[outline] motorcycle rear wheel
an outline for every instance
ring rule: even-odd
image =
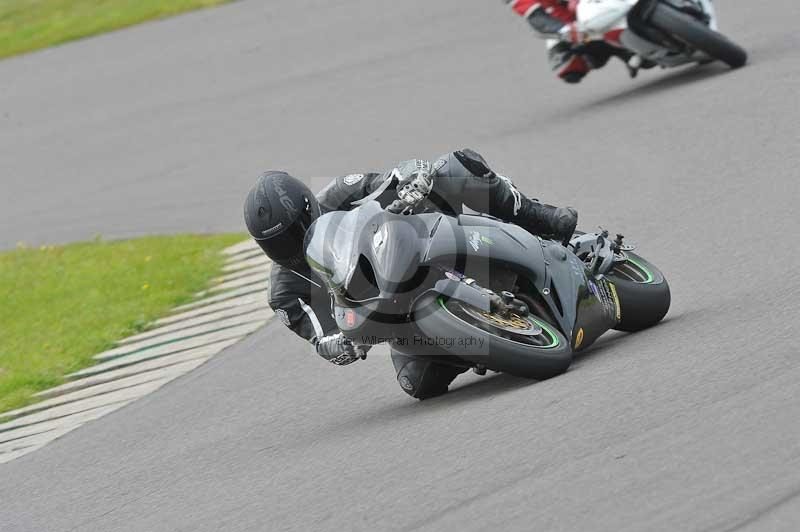
[[[693,48],[701,51],[725,63],[732,68],[739,68],[747,62],[747,52],[722,34],[718,33],[691,16],[665,3],[659,3],[654,9],[650,17],[650,21],[653,25],[684,42]]]
[[[613,285],[619,299],[621,322],[614,328],[621,331],[634,332],[650,327],[661,321],[669,309],[671,301],[671,296],[669,286],[663,274],[654,265],[637,255],[627,252],[628,258],[626,262],[617,265],[605,276]]]
[[[526,317],[526,321],[533,324],[541,330],[536,334],[514,334],[507,326],[491,327],[490,320],[476,317],[475,309],[471,307],[467,313],[458,310],[465,305],[455,300],[448,300],[438,294],[430,293],[422,296],[415,305],[414,320],[420,332],[428,338],[436,340],[439,346],[448,352],[471,363],[493,370],[527,378],[543,380],[565,372],[572,362],[572,351],[568,341],[558,329],[544,320],[533,316]],[[448,339],[452,339],[452,345],[448,345]]]

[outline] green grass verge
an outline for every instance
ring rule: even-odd
[[[147,20],[166,17],[190,10],[225,3],[232,0],[0,0],[0,58],[22,53],[97,34],[133,25]]]
[[[220,272],[224,259],[219,251],[245,238],[240,233],[211,236],[183,235],[108,242],[99,240],[68,245],[18,249],[0,254],[0,412],[20,407],[33,402],[32,394],[64,382],[63,375],[93,364],[92,355],[114,346],[114,342],[141,330],[176,305],[189,301],[193,294],[205,288],[209,280]]]

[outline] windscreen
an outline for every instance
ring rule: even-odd
[[[337,211],[326,214],[317,219],[306,234],[306,258],[310,266],[331,289],[337,290],[342,288],[356,268],[364,235],[374,233],[374,225],[382,220],[383,211],[377,202],[370,202],[352,211]]]

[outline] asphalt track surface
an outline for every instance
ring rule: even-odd
[[[561,377],[536,383],[501,375],[459,377],[449,395],[422,403],[408,399],[398,388],[385,355],[343,368],[327,367],[277,321],[163,389],[0,469],[0,530],[9,531],[126,530],[793,530],[800,529],[800,361],[794,335],[799,327],[796,241],[800,132],[798,2],[719,2],[722,29],[750,50],[752,64],[734,73],[718,66],[645,73],[632,82],[618,63],[592,75],[579,87],[566,87],[548,76],[540,43],[500,2],[406,0],[402,2],[241,2],[0,62],[0,246],[163,232],[241,230],[241,198],[260,169],[283,167],[307,177],[381,168],[410,156],[430,156],[464,145],[476,148],[531,195],[580,208],[583,229],[601,225],[624,233],[668,275],[674,303],[664,324],[636,335],[610,334]]]

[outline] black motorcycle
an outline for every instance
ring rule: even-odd
[[[670,304],[670,291],[664,276],[654,265],[632,252],[633,247],[625,244],[621,234],[612,240],[606,231],[575,235],[568,244],[539,237],[517,226],[486,215],[400,214],[397,202],[385,210],[377,201],[369,201],[350,211],[331,212],[320,217],[306,233],[306,260],[325,283],[332,296],[333,313],[340,330],[357,344],[388,343],[400,353],[440,357],[439,362],[471,367],[479,374],[492,370],[540,380],[566,371],[575,353],[588,347],[607,330],[635,331],[657,324],[666,314]]]

